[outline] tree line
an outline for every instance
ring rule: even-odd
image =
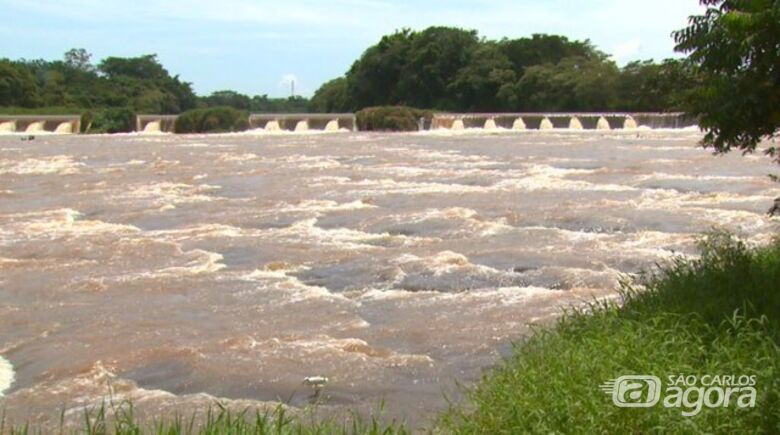
[[[323,84],[310,100],[302,97],[270,98],[266,95],[249,96],[232,90],[217,91],[207,96],[196,96],[191,84],[168,72],[154,54],[129,58],[109,57],[94,65],[85,49],[69,50],[61,61],[0,59],[0,106],[35,108],[59,107],[84,109],[105,108],[124,108],[137,113],[174,114],[197,108],[225,106],[252,112],[331,112],[354,111],[373,106],[402,105],[427,109],[454,111],[675,111],[684,109],[684,92],[694,84],[695,77],[684,61],[676,60],[632,62],[622,68],[588,41],[573,41],[563,36],[537,34],[527,38],[494,40],[481,39],[476,31],[445,27],[431,27],[421,31],[402,30],[386,36],[365,51],[344,76]]]
[[[493,40],[480,38],[476,31],[447,27],[431,27],[421,31],[404,30],[385,36],[375,45],[369,47],[344,75],[326,83],[313,95],[311,109],[319,112],[352,111],[372,106],[401,105],[430,109],[467,112],[484,111],[678,111],[684,108],[686,90],[695,84],[696,76],[683,60],[668,59],[661,62],[635,60],[621,68],[611,58],[588,41],[570,40],[564,36],[536,34],[526,38]]]
[[[83,110],[112,108],[128,110],[135,113],[178,114],[192,109],[222,106],[256,112],[288,112],[308,110],[309,100],[301,97],[283,98],[270,98],[266,95],[249,97],[233,91],[220,91],[201,98],[194,93],[191,83],[184,81],[177,75],[171,75],[153,54],[129,58],[107,57],[94,66],[91,60],[92,55],[82,48],[67,51],[61,61],[0,59],[0,107],[9,107],[33,109],[50,109],[55,108]]]

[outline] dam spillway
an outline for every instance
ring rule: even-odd
[[[256,113],[249,116],[249,125],[251,130],[261,130],[270,132],[285,131],[297,132],[316,131],[324,131],[331,132],[344,130],[353,131],[358,131],[355,113],[335,113],[331,114],[315,113],[292,113],[280,114],[269,113],[267,114]]]
[[[136,131],[146,134],[152,134],[171,133],[175,132],[175,125],[179,115],[166,115],[146,114],[136,115]]]
[[[0,134],[44,134],[48,133],[61,134],[71,134],[80,132],[81,128],[81,116],[77,115],[0,115]]]
[[[549,113],[539,112],[537,113],[443,113],[434,115],[431,124],[431,130],[443,129],[448,130],[482,129],[487,130],[503,129],[508,130],[598,130],[605,131],[617,129],[629,130],[642,128],[657,129],[677,129],[697,126],[696,119],[683,113],[582,113],[578,112],[564,113]]]

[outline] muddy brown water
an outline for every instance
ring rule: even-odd
[[[312,375],[328,376],[323,408],[369,410],[384,400],[387,413],[420,426],[446,405],[445,396],[458,398],[457,380],[469,385],[528,331],[527,324],[552,319],[564,306],[597,297],[614,297],[618,278],[679,254],[695,255],[694,236],[715,226],[734,231],[754,242],[768,241],[780,228],[780,222],[763,215],[780,190],[766,175],[777,169],[761,155],[716,157],[696,146],[698,132],[647,131],[638,133],[540,132],[481,134],[312,134],[184,136],[42,136],[24,143],[16,136],[0,136],[0,355],[12,364],[15,380],[0,402],[11,421],[58,422],[60,410],[76,419],[83,408],[111,399],[131,399],[149,415],[206,406],[219,399],[243,406],[266,405],[281,401],[296,407],[307,405],[312,391],[301,380]]]

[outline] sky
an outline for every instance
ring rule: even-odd
[[[310,96],[323,82],[342,75],[367,47],[377,42],[381,36],[402,28],[423,29],[432,25],[446,25],[478,30],[480,35],[491,39],[524,37],[536,33],[562,34],[572,39],[588,39],[622,65],[631,60],[675,57],[670,32],[685,26],[688,16],[703,12],[697,0],[476,0],[472,1],[293,0],[0,0],[0,58],[59,59],[69,48],[85,48],[98,60],[107,56],[133,56],[155,53],[169,71],[192,83],[197,94],[205,95],[217,90],[230,89],[251,95],[264,94],[274,97],[290,96],[290,81],[295,81],[296,95]]]

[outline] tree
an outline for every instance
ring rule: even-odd
[[[396,104],[400,101],[396,91],[396,86],[400,79],[403,67],[408,61],[412,35],[411,30],[403,30],[386,36],[382,37],[378,44],[368,48],[363,54],[352,66],[346,75],[348,90],[352,104],[357,109],[365,107],[387,104]]]
[[[624,66],[617,81],[617,110],[645,112],[678,111],[684,111],[684,101],[689,89],[696,88],[696,79],[689,65],[681,60],[667,59],[661,63],[657,63],[650,60],[631,62]]]
[[[688,60],[696,68],[701,80],[701,86],[695,90],[690,99],[690,111],[699,117],[699,123],[707,132],[703,140],[704,146],[713,147],[718,153],[725,153],[734,148],[747,152],[753,152],[761,140],[775,136],[780,124],[780,0],[700,0],[701,4],[708,7],[703,15],[693,16],[689,19],[689,26],[673,33],[677,51],[689,54]],[[780,163],[780,156],[776,147],[771,147],[766,151]]]
[[[508,58],[498,48],[495,44],[482,44],[475,52],[471,63],[459,69],[454,79],[448,86],[448,92],[452,94],[456,101],[456,105],[460,110],[475,111],[489,111],[499,109],[511,110],[516,103],[512,98],[507,99],[505,94],[501,92],[503,87],[515,81],[516,75]]]
[[[75,48],[66,52],[64,56],[65,64],[71,68],[77,70],[89,72],[94,71],[94,67],[91,63],[92,54],[81,48],[77,49]]]
[[[0,59],[0,106],[11,106],[34,107],[40,104],[40,100],[35,78],[29,67],[23,63],[17,62],[13,62],[7,59]]]
[[[522,75],[527,67],[544,64],[557,64],[563,59],[569,57],[580,57],[585,58],[598,57],[607,58],[604,54],[595,49],[588,40],[584,41],[570,41],[567,37],[556,35],[534,34],[529,38],[522,38],[510,40],[506,39],[500,41],[499,46],[501,50],[509,59],[518,75]]]
[[[224,90],[222,91],[215,91],[209,96],[201,99],[210,107],[214,107],[225,106],[234,108],[238,110],[250,110],[253,101],[246,95],[230,90]]]
[[[310,102],[310,107],[313,112],[327,113],[342,112],[351,110],[347,81],[343,76],[329,81],[322,85],[315,93]]]
[[[611,110],[614,106],[616,97],[615,84],[620,72],[613,62],[595,58],[571,57],[562,59],[557,65],[545,64],[528,67],[525,73],[515,86],[515,91],[522,110],[537,111],[592,111]]]

